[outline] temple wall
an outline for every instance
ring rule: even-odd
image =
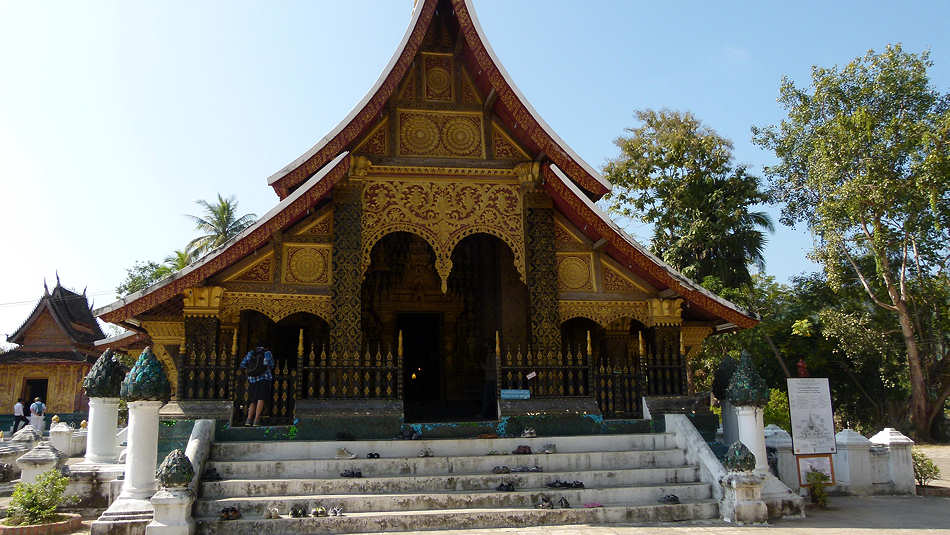
[[[18,397],[24,397],[25,379],[47,379],[47,399],[43,400],[46,404],[48,413],[66,413],[87,411],[86,401],[81,394],[81,383],[91,365],[84,363],[19,364],[12,363],[0,365],[0,406],[4,407],[4,412],[10,412]],[[25,401],[26,406],[33,400]]]

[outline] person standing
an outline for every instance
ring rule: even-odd
[[[253,350],[248,352],[241,362],[239,367],[247,370],[249,404],[245,426],[255,426],[259,425],[266,406],[273,394],[273,378],[272,369],[276,366],[272,354],[265,348],[263,343],[259,343]]]
[[[29,420],[25,417],[24,412],[23,398],[18,398],[16,403],[13,408],[14,420],[13,428],[12,432],[16,434],[19,425],[22,421],[23,427],[29,424]]]
[[[36,397],[30,407],[31,416],[30,419],[30,423],[41,435],[45,429],[45,423],[44,416],[45,418],[46,405],[42,402],[40,397]]]

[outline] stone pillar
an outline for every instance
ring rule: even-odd
[[[362,187],[355,185],[340,185],[333,190],[333,199],[332,302],[333,315],[330,324],[330,349],[338,354],[358,354],[362,348],[362,319],[361,294],[362,274],[361,270],[362,226]]]
[[[869,439],[872,444],[887,446],[889,451],[888,460],[888,468],[894,493],[916,495],[916,489],[911,452],[914,441],[893,428],[886,428]]]
[[[54,448],[66,455],[67,457],[71,455],[71,449],[70,444],[73,430],[65,422],[59,422],[52,425],[50,431],[50,442]]]
[[[150,501],[154,509],[154,518],[146,527],[146,535],[193,535],[195,531],[195,522],[191,515],[191,507],[196,498],[189,488],[163,488],[152,496]]]
[[[766,523],[768,519],[768,508],[762,497],[762,490],[765,476],[757,473],[739,472],[731,472],[722,478],[721,483],[723,488],[722,515],[724,521],[733,522],[738,525],[761,524]]]
[[[85,462],[90,463],[114,463],[118,457],[118,453],[116,441],[119,398],[102,398],[94,397],[89,399],[89,421],[87,431]]]
[[[125,468],[125,478],[119,498],[146,499],[153,495],[156,489],[155,469],[157,461],[158,427],[159,418],[157,413],[164,403],[160,401],[145,400],[129,402],[129,421],[128,444]]]
[[[838,488],[849,494],[862,495],[868,495],[873,494],[873,489],[870,454],[871,441],[855,431],[850,429],[844,429],[835,435],[837,452],[833,456],[833,464]]]
[[[765,473],[769,471],[768,466],[764,436],[763,415],[763,409],[752,406],[740,406],[735,408],[737,419],[739,439],[742,443],[746,445],[756,458],[755,471],[759,473]]]
[[[42,441],[27,453],[16,460],[17,465],[20,469],[21,473],[20,478],[21,482],[33,484],[40,475],[52,469],[59,469],[64,464],[65,456],[48,441]]]
[[[777,457],[777,466],[778,478],[787,486],[791,489],[798,489],[799,485],[797,469],[797,461],[793,452],[793,445],[791,437],[785,430],[771,423],[764,431],[766,448],[775,448]]]
[[[547,352],[552,351],[560,353],[561,349],[560,321],[558,303],[558,278],[554,236],[553,203],[543,192],[530,192],[525,195],[526,218],[525,223],[526,279],[529,292],[530,340],[529,344],[532,350]]]

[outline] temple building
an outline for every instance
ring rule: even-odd
[[[88,412],[87,401],[81,390],[82,380],[98,355],[95,342],[105,337],[91,311],[85,292],[79,294],[62,287],[57,276],[57,284],[50,293],[44,282],[44,293],[32,312],[18,329],[7,337],[8,341],[18,345],[13,350],[0,354],[0,406],[4,407],[4,415],[10,412],[17,399],[22,398],[26,408],[37,396],[47,404],[47,414]]]
[[[267,180],[279,200],[272,210],[235,238],[169,278],[96,311],[100,318],[148,336],[167,372],[180,410],[216,411],[223,419],[246,400],[246,380],[237,363],[256,344],[268,345],[277,360],[273,416],[285,419],[347,411],[389,415],[402,422],[456,421],[504,417],[507,404],[494,402],[502,391],[528,391],[535,410],[575,410],[607,419],[640,418],[642,396],[687,394],[688,362],[709,335],[755,326],[756,318],[676,272],[623,232],[594,204],[612,187],[540,118],[502,67],[465,0],[423,0],[414,9],[410,27],[375,85],[349,114],[316,145]]]

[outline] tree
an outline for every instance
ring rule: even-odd
[[[630,134],[614,141],[621,151],[620,157],[608,162],[603,170],[615,187],[607,197],[610,212],[655,225],[651,247],[654,253],[689,277],[700,281],[709,276],[713,276],[731,288],[752,282],[748,267],[751,263],[764,270],[763,250],[767,239],[763,230],[774,231],[772,221],[766,213],[751,208],[767,199],[760,189],[759,178],[748,173],[745,166],[733,164],[733,144],[686,112],[644,110],[635,112],[641,127],[625,129]]]
[[[126,277],[116,288],[116,292],[120,297],[124,297],[148,287],[172,273],[172,270],[165,266],[152,261],[136,261],[131,268],[126,269]]]
[[[772,200],[783,203],[782,222],[786,224],[806,223],[817,239],[812,257],[822,264],[833,289],[855,276],[872,304],[891,313],[898,323],[904,345],[911,386],[912,417],[918,439],[929,439],[933,420],[940,414],[950,393],[950,360],[942,352],[942,335],[922,332],[924,316],[936,320],[946,315],[946,301],[940,305],[927,295],[946,286],[950,236],[950,167],[947,154],[950,147],[950,99],[931,87],[927,71],[932,64],[927,52],[916,54],[904,52],[899,44],[889,46],[880,54],[871,51],[842,68],[812,67],[811,89],[798,88],[788,77],[782,80],[779,100],[788,114],[780,125],[752,129],[755,143],[774,151],[780,163],[766,168]],[[870,259],[870,266],[861,265],[864,258]]]
[[[172,271],[178,271],[190,265],[195,259],[192,251],[186,247],[185,250],[176,250],[171,254],[165,257],[164,261],[165,265]]]
[[[224,198],[218,194],[216,203],[212,204],[204,200],[199,200],[195,202],[204,209],[204,216],[186,215],[196,223],[196,230],[205,233],[190,241],[187,247],[196,255],[200,255],[218,247],[237,235],[256,221],[256,215],[252,213],[238,216],[238,203],[234,197]]]

